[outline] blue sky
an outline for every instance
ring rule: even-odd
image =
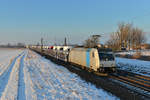
[[[132,23],[136,26],[144,30],[150,38],[150,8],[149,3],[150,5],[150,0],[1,0],[0,3],[0,43],[14,42],[37,43],[42,36],[46,43],[52,44],[55,42],[61,44],[65,36],[69,39],[69,43],[81,43],[92,34],[102,34],[101,42],[103,43],[108,40],[110,33],[116,31],[118,22],[128,22]],[[150,42],[149,38],[147,42]]]

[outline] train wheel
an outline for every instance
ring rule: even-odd
[[[100,68],[99,72],[100,70],[100,73],[104,73],[105,71],[105,69],[104,68]]]
[[[84,69],[83,65],[81,68]]]
[[[93,70],[92,69],[88,69],[89,72],[93,72]]]

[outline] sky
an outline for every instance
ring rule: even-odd
[[[146,31],[147,42],[150,43],[150,39],[147,38],[150,37],[150,0],[0,0],[0,43],[8,43],[8,42],[12,43],[23,42],[27,44],[37,44],[37,42],[40,42],[40,38],[43,37],[45,44],[55,44],[53,43],[62,44],[66,36],[69,43],[76,44],[82,44],[90,35],[97,34],[101,35],[100,42],[105,43],[109,39],[109,35],[117,30],[117,24],[120,22],[131,23],[135,26],[141,28],[145,33]]]

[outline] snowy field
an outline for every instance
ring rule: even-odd
[[[135,59],[131,59],[123,58],[116,57],[116,63],[119,68],[123,70],[124,70],[136,73],[143,75],[150,76],[150,61],[144,61]]]
[[[65,68],[61,66],[54,64],[50,61],[31,51],[27,50],[5,49],[7,50],[1,49],[0,50],[0,100],[118,100],[120,99],[116,97],[102,89],[98,89],[93,85],[84,81],[77,75],[70,72]]]
[[[137,50],[131,50],[133,51],[120,52],[119,52],[115,54],[128,55],[133,55],[137,53],[135,52],[140,52],[142,56],[150,56],[150,50],[139,50],[135,51]]]
[[[4,71],[8,68],[10,63],[12,63],[12,61],[16,56],[22,52],[21,48],[20,50],[16,49],[0,48],[0,77]]]

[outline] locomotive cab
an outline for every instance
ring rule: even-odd
[[[111,52],[101,52],[97,53],[99,54],[99,62],[100,60],[99,71],[102,72],[115,72],[116,68],[115,63],[115,58],[113,53]]]

